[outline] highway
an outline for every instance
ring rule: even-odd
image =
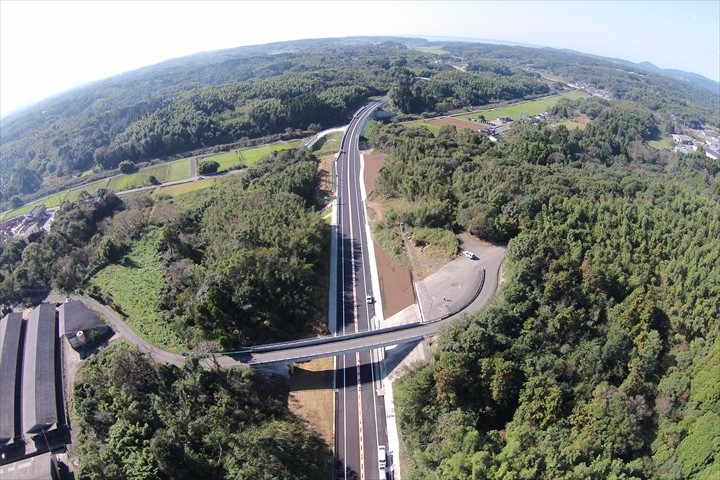
[[[383,353],[380,347],[415,341],[435,335],[443,325],[450,323],[463,314],[481,310],[497,289],[499,268],[504,257],[504,248],[493,247],[482,259],[482,273],[476,295],[450,314],[403,325],[379,329],[374,326],[375,302],[366,302],[366,296],[379,297],[380,292],[372,292],[372,284],[365,218],[360,186],[360,156],[358,141],[365,123],[376,108],[387,100],[381,98],[360,109],[347,128],[336,163],[337,227],[334,240],[337,252],[336,268],[330,269],[337,277],[331,279],[330,324],[333,336],[245,348],[237,352],[218,352],[200,360],[206,368],[289,363],[335,355],[336,424],[335,428],[336,456],[339,468],[337,478],[356,480],[380,480],[377,445],[387,445],[386,419],[384,399],[378,395],[383,373],[379,368]],[[72,300],[81,299],[92,308],[103,313],[115,331],[159,362],[181,365],[187,360],[185,356],[163,351],[151,345],[130,329],[114,311],[88,297],[72,296]],[[64,301],[65,297],[51,296],[46,301]],[[443,295],[445,290],[433,293]]]
[[[367,296],[374,296],[366,241],[365,220],[360,185],[360,154],[358,143],[363,127],[376,108],[384,103],[386,98],[370,103],[358,111],[348,127],[341,144],[341,151],[336,161],[338,224],[337,232],[339,261],[337,285],[337,334],[357,333],[371,330],[374,313],[374,303],[366,300]],[[387,445],[384,405],[383,399],[377,395],[380,376],[374,350],[362,350],[335,357],[336,418],[336,457],[340,471],[337,478],[367,480],[380,480],[378,466],[377,445]]]

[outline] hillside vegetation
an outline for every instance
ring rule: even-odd
[[[688,155],[652,148],[664,134],[720,126],[719,93],[624,63],[558,50],[410,40],[357,38],[284,43],[197,55],[132,72],[59,96],[3,121],[0,142],[0,209],[5,210],[83,183],[85,189],[51,197],[60,206],[50,233],[32,242],[17,238],[0,244],[0,302],[20,304],[42,288],[95,295],[153,342],[194,355],[325,333],[330,228],[318,210],[318,159],[306,149],[258,150],[245,159],[242,149],[271,141],[295,139],[345,122],[371,96],[388,94],[389,123],[371,122],[363,135],[387,156],[373,193],[386,205],[372,232],[382,247],[395,256],[403,255],[403,242],[395,226],[402,222],[415,239],[453,257],[458,230],[507,245],[504,284],[486,310],[466,318],[442,334],[432,362],[396,384],[396,411],[410,479],[711,479],[720,469],[720,166],[701,149]],[[286,413],[281,384],[246,370],[201,370],[193,360],[180,369],[155,365],[132,348],[118,344],[88,361],[79,372],[74,405],[80,437],[81,478],[322,478],[329,449]],[[560,99],[542,119],[517,120],[496,143],[474,130],[443,126],[434,131],[400,122],[479,108],[497,108],[568,91],[567,82],[582,85],[596,96]],[[181,156],[213,154],[223,150],[234,152],[197,166],[208,170],[246,166],[239,174],[119,197],[104,187],[137,181],[143,171],[109,182],[109,175]],[[563,124],[582,118],[584,129],[569,130]]]
[[[396,396],[402,446],[412,461],[408,479],[503,479],[616,478],[711,479],[720,469],[720,437],[717,433],[720,394],[710,375],[716,374],[720,341],[720,176],[701,153],[679,158],[645,147],[659,125],[651,112],[635,103],[580,100],[560,102],[558,111],[582,109],[593,117],[584,132],[521,121],[502,142],[493,143],[472,130],[443,127],[436,136],[424,128],[374,124],[367,134],[388,156],[376,182],[376,193],[391,206],[376,227],[392,248],[399,234],[393,226],[402,221],[408,228],[446,230],[460,227],[490,241],[508,242],[504,285],[486,311],[466,318],[443,334],[432,362],[397,383]]]
[[[546,79],[563,77],[566,81],[587,82],[607,91],[615,98],[635,101],[677,123],[696,127],[705,124],[720,125],[718,93],[628,65],[559,50],[441,42],[433,52],[413,48],[428,43],[423,40],[378,38],[351,38],[304,41],[242,48],[196,55],[163,63],[92,84],[41,103],[25,111],[3,119],[0,140],[0,209],[4,210],[65,188],[104,177],[128,160],[136,163],[159,162],[190,151],[206,152],[212,147],[225,145],[248,146],[261,142],[297,138],[325,127],[344,124],[369,96],[390,93],[397,109],[403,113],[430,114],[495,102],[531,98],[562,90],[562,84]],[[454,69],[463,63],[465,72]],[[552,76],[536,73],[550,71]]]
[[[100,480],[230,478],[273,478],[313,480],[327,477],[332,459],[330,448],[289,413],[286,404],[287,391],[281,380],[259,374],[250,368],[204,370],[192,361],[181,368],[155,364],[134,347],[119,343],[83,363],[79,370],[74,388],[73,421],[79,429],[77,451],[80,461],[79,478]]]

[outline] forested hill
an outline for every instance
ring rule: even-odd
[[[407,124],[372,125],[367,134],[388,155],[375,185],[376,201],[384,203],[383,218],[374,225],[374,236],[387,251],[404,245],[396,226],[400,222],[418,245],[434,249],[460,228],[490,241],[507,243],[504,282],[486,310],[458,322],[440,337],[432,361],[395,383],[395,405],[402,447],[409,457],[402,477],[416,480],[519,479],[717,479],[720,461],[720,175],[691,167],[703,157],[686,155],[659,169],[664,159],[650,156],[639,140],[648,133],[650,115],[630,103],[597,101],[591,110],[585,100],[558,105],[558,110],[583,108],[595,118],[586,129],[569,131],[564,125],[520,122],[497,144],[468,129],[444,126],[436,133]]]
[[[584,82],[609,92],[613,98],[638,102],[658,115],[691,126],[718,124],[718,95],[683,82],[628,66],[604,59],[559,50],[463,43],[429,42],[425,40],[387,37],[355,37],[286,42],[204,53],[168,61],[101,81],[56,97],[3,119],[0,131],[0,208],[5,209],[13,198],[13,205],[54,192],[72,176],[84,175],[83,180],[112,171],[123,161],[149,162],[203,148],[258,139],[269,140],[301,137],[325,127],[346,123],[354,110],[370,96],[384,94],[395,88],[400,111],[429,115],[501,101],[512,101],[548,94],[562,87],[563,82]]]

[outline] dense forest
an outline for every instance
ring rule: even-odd
[[[487,310],[468,318],[443,333],[432,362],[396,384],[397,411],[403,448],[411,457],[410,479],[702,478],[711,479],[720,469],[720,391],[718,385],[720,358],[720,179],[717,169],[708,169],[702,155],[678,157],[648,148],[645,142],[659,126],[652,112],[634,103],[586,100],[560,103],[557,111],[589,110],[594,119],[583,132],[546,124],[518,123],[504,140],[494,144],[478,133],[444,126],[436,136],[425,129],[374,123],[367,134],[388,156],[375,188],[387,206],[387,215],[374,228],[390,252],[401,244],[393,225],[402,220],[408,227],[443,231],[461,228],[490,241],[508,243],[504,284]]]
[[[95,197],[85,194],[76,202],[66,202],[61,207],[50,234],[33,243],[20,240],[0,244],[0,302],[18,301],[37,290],[51,287],[64,291],[83,291],[115,306],[111,293],[89,287],[91,277],[109,264],[127,262],[126,254],[132,245],[160,228],[162,237],[157,249],[162,258],[162,289],[154,309],[191,348],[200,341],[216,341],[216,349],[298,338],[325,329],[322,319],[325,306],[329,227],[316,210],[317,159],[305,149],[274,153],[243,175],[227,178],[209,191],[183,197],[179,202],[171,197],[154,199],[146,193],[123,201],[111,192],[101,190]]]
[[[289,413],[286,404],[287,391],[284,380],[261,374],[249,368],[204,370],[191,360],[182,368],[157,364],[133,347],[119,343],[84,362],[80,367],[74,388],[73,418],[79,425],[78,445],[74,447],[81,460],[78,478],[93,480],[143,480],[215,478],[299,479],[312,480],[326,478],[331,468],[332,454],[330,448]]]

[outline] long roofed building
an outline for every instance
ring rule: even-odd
[[[55,352],[56,338],[56,313],[55,306],[51,304],[42,304],[33,310],[27,322],[26,331],[22,380],[23,426],[25,433],[33,436],[56,428],[58,423],[58,410],[56,392]]]
[[[0,320],[0,447],[14,442],[21,435],[19,421],[19,391],[20,385],[19,381],[22,322],[22,315],[18,313],[10,313]]]

